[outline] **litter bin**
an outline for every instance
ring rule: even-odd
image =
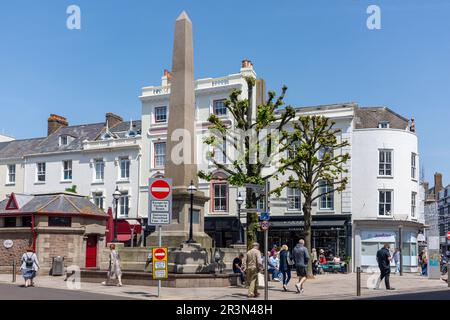
[[[51,275],[54,276],[63,276],[64,272],[64,257],[58,256],[52,258],[52,262]]]

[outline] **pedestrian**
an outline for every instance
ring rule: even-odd
[[[305,247],[305,241],[301,238],[296,246],[293,251],[293,255],[295,262],[297,274],[299,281],[296,285],[297,293],[303,294],[304,290],[304,284],[307,279],[307,267],[310,257],[308,251]]]
[[[294,263],[291,258],[289,250],[287,245],[285,244],[284,244],[281,249],[280,254],[279,252],[280,258],[279,257],[280,262],[280,266],[279,268],[282,275],[283,287],[283,289],[286,293],[287,289],[287,286],[291,278],[291,267]]]
[[[261,294],[258,293],[258,285],[259,287],[258,278],[259,272],[263,269],[262,262],[261,253],[259,250],[259,244],[255,242],[252,246],[252,249],[247,252],[247,256],[245,266],[245,271],[247,276],[247,280],[249,284],[248,297],[251,298],[257,297]]]
[[[385,280],[386,291],[387,290],[395,290],[395,288],[391,288],[389,279],[390,275],[390,263],[392,259],[389,249],[390,245],[389,243],[385,243],[383,247],[379,251],[378,249],[376,257],[380,271],[380,276],[377,281],[375,289],[379,289],[380,284],[383,279]]]
[[[400,249],[398,248],[396,248],[395,253],[394,251],[393,257],[396,267],[395,275],[396,273],[400,274]]]
[[[236,257],[233,261],[233,273],[238,274],[239,274],[241,285],[245,285],[245,275],[242,267],[244,255],[243,253],[240,253],[238,257]]]
[[[328,263],[325,255],[325,251],[322,249],[320,249],[319,253],[319,268],[318,268],[320,273],[323,273],[324,268],[327,264]]]
[[[427,271],[428,263],[428,254],[426,250],[424,250],[422,256],[422,276],[428,276],[428,269]]]
[[[21,267],[20,267],[23,277],[25,281],[25,287],[33,286],[34,288],[34,279],[36,276],[36,274],[40,267],[39,262],[37,256],[34,252],[33,246],[26,249],[27,252],[22,255],[21,262]]]
[[[151,263],[152,265],[153,259],[153,252],[150,252],[148,256],[147,255],[146,263],[144,268],[144,272],[145,272],[147,268]]]
[[[269,257],[276,255],[278,251],[278,248],[276,244],[274,244],[272,250],[271,249]]]
[[[422,266],[423,262],[422,261],[423,251],[420,251],[418,255],[418,263],[419,269],[418,267],[419,271],[418,269],[419,272],[419,275],[422,275]]]
[[[281,276],[281,274],[279,268],[279,262],[278,253],[277,253],[274,255],[270,256],[268,264],[268,273],[269,271],[272,275],[272,280],[275,281],[282,281]]]
[[[313,248],[311,253],[312,267],[313,276],[315,276],[318,272],[318,257],[317,252],[315,248]]]
[[[101,284],[106,285],[109,280],[113,280],[117,278],[118,282],[117,286],[122,287],[122,280],[121,263],[119,253],[115,250],[116,248],[115,244],[110,244],[110,257],[108,273],[108,277],[107,281]]]

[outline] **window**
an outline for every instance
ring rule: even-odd
[[[221,164],[225,164],[226,162],[226,148],[227,146],[226,139],[224,136],[223,141],[221,146],[215,146],[214,149],[214,159],[217,163]]]
[[[325,155],[330,154],[330,158],[331,157],[333,156],[332,151],[332,149],[330,148],[325,147],[321,148],[318,152],[318,158],[319,160],[323,160],[325,156]]]
[[[291,148],[289,148],[287,154],[288,158],[295,158],[298,150],[299,148],[299,144],[298,142],[294,142],[291,144]]]
[[[167,122],[167,107],[165,106],[161,106],[163,107],[156,107],[155,110],[155,122],[158,123],[162,123]]]
[[[225,105],[225,101],[227,100],[217,100],[213,101],[213,113],[218,116],[223,116],[227,114],[227,109]]]
[[[330,191],[333,190],[333,186],[326,181],[325,180],[321,180],[320,182],[319,180],[319,194],[321,194],[320,199],[320,204],[319,209],[324,210],[333,210],[334,208],[334,196],[333,192]]]
[[[380,190],[379,193],[379,215],[382,216],[391,216],[392,214],[392,191],[388,190]]]
[[[390,123],[387,121],[381,121],[383,122],[379,122],[378,127],[379,128],[390,128]]]
[[[227,195],[228,189],[228,185],[224,183],[216,183],[218,184],[213,184],[213,196],[214,202],[213,200],[214,210],[212,211],[220,212],[220,211],[224,212],[227,211],[227,202],[228,198]]]
[[[13,228],[17,227],[17,222],[16,217],[5,217],[4,220],[4,227],[7,228]]]
[[[54,217],[50,216],[48,219],[48,226],[51,227],[71,227],[71,217]]]
[[[392,151],[390,150],[379,150],[379,175],[382,176],[392,176]]]
[[[301,209],[301,195],[299,189],[293,188],[287,188],[287,206],[288,210],[297,210],[297,211]]]
[[[412,179],[416,179],[417,173],[416,175],[417,170],[416,165],[416,161],[417,155],[415,153],[411,153],[411,177]]]
[[[93,201],[96,206],[101,209],[104,209],[104,200],[103,193],[101,192],[96,192],[98,193],[93,193]]]
[[[67,161],[63,161],[63,180],[66,181],[71,181],[72,179],[72,161],[70,160],[65,160]]]
[[[122,217],[123,216],[127,217],[129,213],[129,197],[128,192],[122,192],[122,194],[119,200],[119,213]]]
[[[120,161],[120,178],[121,180],[125,180],[129,179],[130,175],[130,162],[129,158],[121,158]]]
[[[22,223],[22,227],[31,227],[32,225],[32,220],[31,216],[21,217]]]
[[[103,160],[99,159],[94,161],[95,175],[95,181],[103,181],[104,179],[104,172],[105,164]]]
[[[9,165],[7,166],[8,170],[8,183],[12,184],[16,182],[16,165]]]
[[[156,143],[154,144],[155,154],[155,160],[154,158],[155,167],[162,167],[165,165],[166,147],[166,143],[164,142],[160,143]]]
[[[60,146],[67,146],[68,144],[68,137],[66,136],[61,136],[60,139]]]
[[[267,209],[265,207],[265,197],[263,196],[258,199],[257,200],[257,204],[256,206],[258,210],[263,210]]]
[[[46,180],[46,163],[37,163],[37,181],[40,182],[45,182]]]
[[[417,194],[416,192],[412,192],[411,195],[411,217],[415,217],[416,215],[416,202]]]

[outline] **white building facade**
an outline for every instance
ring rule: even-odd
[[[418,176],[419,161],[418,142],[413,126],[406,119],[387,108],[361,108],[355,103],[340,104],[300,108],[296,109],[298,114],[323,115],[336,122],[335,127],[341,129],[339,140],[347,140],[351,145],[340,152],[351,154],[351,159],[347,164],[349,183],[343,192],[321,197],[313,204],[313,247],[344,257],[352,256],[353,265],[368,270],[377,266],[375,253],[385,241],[391,243],[393,248],[398,247],[398,229],[402,226],[405,271],[416,269],[417,237],[423,226],[419,210],[420,198]],[[169,116],[170,73],[165,73],[161,86],[143,88],[141,97],[142,105],[142,162],[141,181],[146,182],[151,177],[163,177],[167,136],[167,120]],[[196,127],[199,170],[212,171],[214,167],[204,158],[208,149],[204,147],[203,140],[208,134],[208,117],[213,113],[222,118],[232,127],[234,121],[222,104],[233,89],[241,89],[243,98],[247,96],[245,76],[256,76],[252,65],[244,62],[240,73],[218,78],[196,80]],[[239,236],[237,216],[238,210],[236,200],[239,192],[245,200],[245,189],[230,186],[226,180],[226,172],[217,171],[213,180],[209,182],[200,180],[198,188],[211,198],[205,208],[205,230],[213,239],[217,246],[226,247],[236,242]],[[303,235],[302,197],[297,190],[286,189],[279,198],[271,197],[270,202],[271,219],[270,244],[288,244],[291,248]],[[141,185],[140,213],[148,211],[147,183]],[[257,82],[254,98],[254,105],[260,103],[265,90],[263,82]],[[277,187],[280,181],[270,180],[271,189]],[[241,212],[241,220],[245,225],[246,217],[245,212]],[[274,171],[273,167],[265,167],[266,172]],[[230,150],[231,146],[226,146],[224,150]]]

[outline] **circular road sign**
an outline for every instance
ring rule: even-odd
[[[450,230],[447,234],[447,239],[449,239],[450,241]]]
[[[262,230],[268,230],[269,228],[269,221],[263,221],[262,220],[261,225]]]
[[[150,188],[150,192],[153,197],[160,200],[167,198],[170,195],[171,189],[170,185],[164,180],[156,180],[151,184]]]
[[[164,260],[166,257],[166,253],[164,249],[160,248],[156,250],[155,251],[154,255],[157,260]]]

